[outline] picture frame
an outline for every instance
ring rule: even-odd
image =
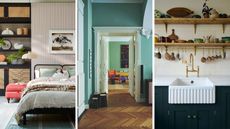
[[[54,54],[75,54],[75,35],[74,30],[50,30],[49,33],[49,53]]]

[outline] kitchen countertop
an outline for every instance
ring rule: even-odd
[[[155,78],[154,85],[157,86],[170,86],[168,85],[177,78],[185,78],[185,76],[158,76],[156,77]],[[200,76],[203,77],[207,77],[213,82],[215,86],[230,86],[230,74],[229,76],[225,76],[221,75],[222,76]],[[193,78],[195,77],[190,77]]]

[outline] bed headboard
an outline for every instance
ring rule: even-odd
[[[58,69],[68,70],[69,69],[75,69],[75,64],[63,64],[65,65],[57,64],[36,64],[34,67],[34,78],[36,78],[40,77],[41,73],[41,71],[46,71],[46,75],[47,74],[47,70],[49,70],[49,72],[53,72]],[[47,76],[49,76],[48,74]]]

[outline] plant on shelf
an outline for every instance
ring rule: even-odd
[[[5,45],[7,44],[5,42],[4,39],[0,38],[0,47],[4,46]]]
[[[202,13],[204,17],[205,18],[209,18],[210,12],[213,8],[209,8],[207,5],[207,1],[209,0],[205,0],[205,1],[203,5]]]
[[[11,64],[23,64],[22,59],[21,60],[22,56],[27,52],[25,52],[25,48],[23,48],[19,49],[16,53],[9,54],[7,57],[7,62]]]

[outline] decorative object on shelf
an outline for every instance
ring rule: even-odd
[[[190,10],[186,8],[182,7],[178,7],[170,9],[167,11],[167,14],[171,15],[169,16],[178,17],[187,17],[192,14],[193,14],[193,11]]]
[[[23,29],[21,28],[17,28],[17,35],[23,35]]]
[[[12,44],[10,40],[4,39],[4,42],[6,44],[0,47],[4,50],[10,50],[12,46]]]
[[[208,17],[213,18],[218,18],[219,17],[219,13],[214,9],[213,8],[210,12],[210,16]]]
[[[168,36],[169,38],[172,42],[176,42],[179,38],[175,33],[175,29],[172,29],[172,34]]]
[[[23,35],[29,35],[29,31],[28,28],[24,27],[23,29],[22,27],[23,33]]]
[[[171,59],[172,61],[176,60],[176,58],[174,52],[172,52],[171,55]]]
[[[225,43],[230,43],[230,37],[222,37],[222,41]]]
[[[199,15],[193,15],[192,18],[201,18],[201,16]]]
[[[73,30],[50,30],[49,35],[50,53],[55,54],[74,54],[75,52],[75,44],[74,39],[75,35]]]
[[[20,60],[25,53],[24,50],[25,52],[25,48],[21,48],[23,49],[19,49],[16,53],[9,54],[7,57],[7,61],[11,64],[19,64],[24,63]]]
[[[195,38],[194,41],[194,43],[204,43],[204,40],[200,38]]]
[[[35,54],[30,51],[27,52],[29,53],[25,53],[22,57],[22,59],[30,59],[28,60],[35,59],[37,57],[36,54]]]
[[[214,36],[210,35],[207,35],[209,36],[203,36],[204,42],[205,43],[211,43],[213,38],[212,37]]]
[[[171,60],[171,56],[168,52],[166,47],[165,58],[167,60]]]
[[[158,10],[155,10],[154,14],[155,16],[155,18],[161,18],[162,13]]]
[[[204,4],[203,5],[202,13],[204,18],[209,18],[210,14],[210,11],[214,8],[209,8],[207,5],[207,1],[209,0],[205,0]]]
[[[159,42],[172,42],[172,40],[168,37],[161,36],[159,39]]]
[[[228,18],[228,15],[225,13],[220,13],[219,16],[219,18]]]
[[[4,35],[14,35],[14,32],[8,28],[4,29],[6,30],[3,30],[1,34]]]
[[[14,49],[18,49],[16,50],[23,48],[23,44],[17,43],[14,44]]]
[[[5,55],[1,54],[0,57],[0,62],[6,61],[4,60],[6,59]]]

